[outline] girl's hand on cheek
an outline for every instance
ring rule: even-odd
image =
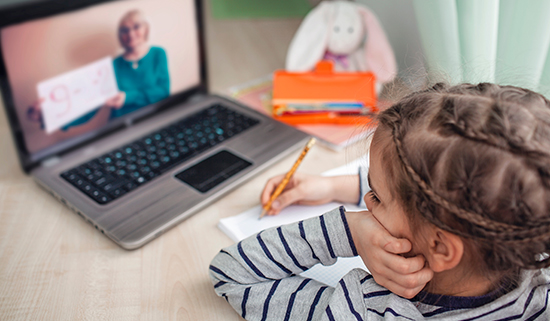
[[[412,298],[425,287],[424,286],[433,278],[433,271],[426,266],[424,257],[421,254],[414,257],[405,258],[402,255],[410,251],[412,246],[410,242],[406,239],[399,239],[392,236],[379,222],[370,212],[366,211],[364,212],[351,212],[345,213],[348,223],[357,251],[377,283],[396,294],[406,298]]]

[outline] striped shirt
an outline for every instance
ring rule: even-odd
[[[549,270],[523,271],[518,287],[505,294],[490,293],[479,297],[459,297],[435,295],[421,292],[417,297],[409,300],[396,295],[376,283],[371,275],[360,269],[352,270],[341,279],[335,288],[297,275],[316,264],[330,265],[336,262],[336,257],[348,257],[358,255],[347,224],[344,207],[340,207],[321,216],[276,228],[268,229],[220,251],[211,263],[209,272],[217,294],[222,297],[246,320],[455,320],[550,320],[550,314],[547,310],[550,276]]]

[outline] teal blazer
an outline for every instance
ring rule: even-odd
[[[169,96],[170,88],[170,83],[167,58],[165,51],[159,47],[151,47],[149,52],[142,59],[137,62],[137,66],[133,66],[133,62],[126,61],[121,55],[113,61],[113,65],[119,90],[126,93],[126,99],[122,108],[118,109],[112,109],[111,114],[111,118],[116,118],[136,110],[144,106],[152,104],[161,100]]]

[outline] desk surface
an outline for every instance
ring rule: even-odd
[[[0,117],[0,320],[9,320],[241,320],[224,299],[216,297],[208,275],[208,265],[215,254],[222,248],[233,243],[216,226],[220,218],[235,215],[259,203],[259,192],[269,177],[286,171],[291,167],[299,152],[294,152],[274,166],[142,248],[134,251],[124,251],[40,188],[20,170],[3,107]],[[266,75],[278,68],[282,68],[288,44],[299,24],[299,19],[217,21],[207,18],[206,29],[211,89],[221,93],[230,86]],[[300,170],[310,173],[318,173],[343,164],[358,155],[354,150],[335,152],[317,145],[304,160]]]

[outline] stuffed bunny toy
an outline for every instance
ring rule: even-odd
[[[333,60],[335,71],[370,71],[374,73],[381,84],[391,81],[396,74],[396,64],[394,54],[382,28],[374,14],[364,6],[353,2],[345,1],[324,1],[307,14],[292,41],[289,48],[286,61],[286,70],[296,72],[311,71],[320,60]]]

